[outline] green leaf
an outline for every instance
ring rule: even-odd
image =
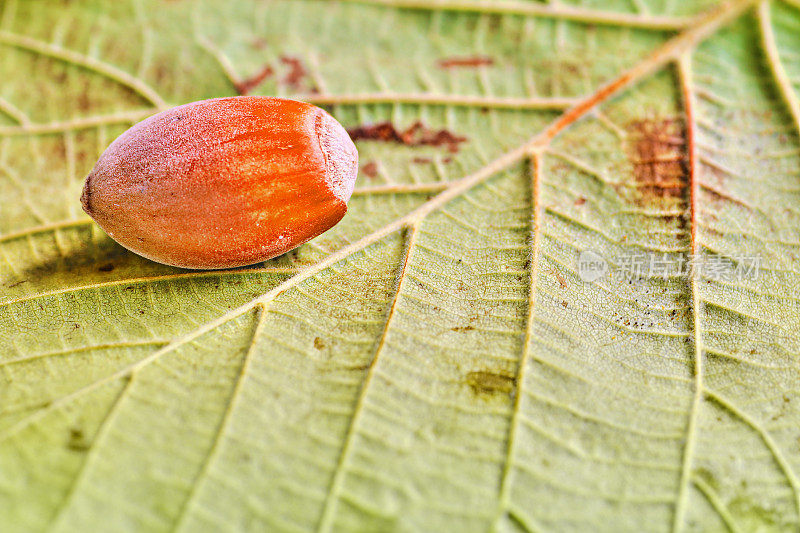
[[[410,0],[171,2],[38,1],[0,1],[0,530],[5,531],[788,531],[800,528],[800,268],[800,4],[795,0],[669,1]],[[132,123],[173,104],[244,92],[300,98],[327,108],[356,136],[362,167],[346,218],[326,234],[284,256],[240,270],[197,272],[157,265],[120,248],[82,214],[78,198],[84,177],[104,148]],[[630,257],[660,258],[670,264],[761,261],[757,271],[728,280],[705,271],[584,278],[578,258],[586,251],[606,259],[612,270]],[[367,127],[384,123],[401,132],[413,127],[447,140],[433,144],[370,140]]]

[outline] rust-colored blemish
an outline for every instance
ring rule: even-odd
[[[555,277],[559,284],[562,289],[565,289],[569,287],[567,280],[564,277],[561,273],[555,270],[550,270],[549,273],[553,275]]]
[[[360,168],[363,174],[370,178],[376,178],[378,175],[378,167],[377,163],[373,161],[369,161]]]
[[[479,371],[471,371],[466,374],[465,381],[472,389],[475,394],[493,394],[497,393],[504,394],[509,394],[513,392],[516,386],[516,377],[489,371],[481,370]]]
[[[466,137],[459,136],[445,129],[437,130],[428,129],[422,122],[417,121],[404,130],[399,130],[390,122],[384,122],[359,126],[348,129],[348,133],[353,140],[370,140],[384,142],[392,142],[409,146],[424,146],[445,147],[452,153],[458,152],[460,143],[467,141]]]
[[[443,69],[458,68],[474,68],[484,66],[490,66],[494,65],[494,61],[491,57],[485,56],[466,56],[462,57],[452,57],[441,59],[437,62],[438,67]]]
[[[79,452],[83,452],[89,449],[90,444],[87,440],[83,430],[80,428],[69,428],[69,436],[66,445],[68,449]]]
[[[281,56],[280,61],[289,68],[288,73],[282,78],[282,83],[296,90],[300,89],[304,80],[308,73],[303,63],[299,58],[291,56]]]
[[[241,96],[248,95],[252,90],[259,86],[262,82],[273,74],[273,70],[270,65],[265,65],[260,71],[253,76],[249,78],[235,82],[234,86],[237,92]]]
[[[689,171],[688,167],[685,132],[680,121],[668,119],[645,119],[630,122],[626,128],[629,134],[628,158],[632,166],[636,189],[635,198],[639,203],[647,205],[686,197],[687,193]]]

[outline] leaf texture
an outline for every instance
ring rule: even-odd
[[[0,471],[0,531],[677,531],[793,531],[800,527],[800,403],[798,283],[800,138],[800,6],[795,0],[669,1],[406,0],[174,2],[0,2]],[[161,109],[198,99],[246,93],[294,97],[324,106],[352,132],[362,165],[348,214],[336,228],[284,256],[240,270],[193,273],[152,263],[119,248],[81,213],[78,198],[83,178],[104,148],[128,126]],[[706,272],[582,279],[578,257],[589,251],[612,265],[637,253],[674,264],[759,257],[759,274],[726,281]],[[398,134],[376,139],[375,125]]]

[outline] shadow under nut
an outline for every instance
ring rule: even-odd
[[[356,179],[359,154],[344,128],[324,110],[310,104],[277,98],[252,96],[211,99],[179,106],[149,117],[123,133],[105,150],[86,179],[81,199],[84,210],[114,239],[129,250],[160,263],[193,269],[231,268],[260,262],[282,254],[328,230],[344,216]]]

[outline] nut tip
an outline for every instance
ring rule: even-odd
[[[344,127],[324,110],[320,110],[320,114],[317,121],[317,135],[326,160],[326,177],[333,193],[346,204],[353,192],[358,171],[358,152],[353,142]]]

